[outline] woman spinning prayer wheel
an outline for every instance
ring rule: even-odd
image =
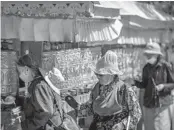
[[[90,96],[90,100],[87,103],[79,105],[72,97],[68,96],[66,97],[66,101],[68,102],[70,106],[77,110],[78,116],[89,116],[93,115],[93,120],[90,126],[89,130],[123,130],[134,129],[136,126],[141,116],[141,112],[139,103],[135,94],[131,87],[127,86],[124,82],[119,79],[119,75],[123,74],[120,72],[118,67],[117,56],[114,52],[110,51],[107,51],[105,55],[100,59],[99,60],[94,68],[92,68],[98,79],[98,82],[93,89]]]
[[[60,76],[60,73],[58,70],[54,69],[50,72],[46,72],[42,69],[37,67],[37,65],[33,64],[33,62],[30,56],[29,55],[25,55],[21,57],[20,57],[17,63],[17,68],[19,76],[21,80],[28,84],[28,89],[27,87],[28,92],[26,96],[25,102],[24,106],[25,120],[22,121],[22,129],[25,130],[77,130],[79,129],[71,117],[65,114],[62,108],[62,101],[60,95],[59,89],[57,87],[59,87],[58,84],[55,88],[55,84],[51,79],[55,81],[59,80],[63,81],[63,77]],[[56,78],[57,74],[59,77]],[[54,76],[54,78],[51,77]]]

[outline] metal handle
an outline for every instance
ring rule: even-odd
[[[131,116],[129,114],[128,119],[126,129],[127,130],[129,130],[130,122]]]

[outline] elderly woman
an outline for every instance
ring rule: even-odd
[[[139,104],[136,96],[134,92],[131,87],[128,87],[124,82],[119,79],[119,76],[121,73],[118,68],[117,56],[114,52],[110,51],[108,51],[97,63],[95,68],[93,70],[95,73],[99,81],[98,82],[93,89],[91,93],[90,99],[87,103],[79,105],[77,109],[78,109],[78,115],[81,116],[89,116],[93,115],[93,120],[90,126],[89,130],[122,130],[126,129],[127,125],[129,124],[129,129],[134,129],[136,126],[141,116],[141,112]]]
[[[62,124],[63,118],[63,113],[61,107],[61,105],[55,105],[57,104],[61,104],[61,100],[60,96],[51,89],[51,88],[44,79],[38,67],[34,65],[33,64],[32,60],[28,55],[24,55],[18,60],[17,64],[17,68],[19,75],[20,79],[26,83],[24,84],[28,84],[28,96],[26,97],[24,107],[25,119],[22,123],[22,126],[23,130],[54,130],[55,126],[59,126]]]

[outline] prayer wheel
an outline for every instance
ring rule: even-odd
[[[15,95],[13,96],[15,96],[17,92],[18,78],[16,68],[16,64],[17,56],[15,51],[1,51],[1,96]]]

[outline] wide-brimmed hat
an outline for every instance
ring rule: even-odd
[[[96,65],[96,66],[90,68],[97,74],[104,75],[122,75],[123,73],[119,70],[118,65],[118,59],[116,53],[113,53],[115,52],[108,50],[110,51],[107,51],[105,55],[99,59]]]
[[[154,42],[150,42],[152,43],[148,43],[146,47],[146,51],[145,49],[144,54],[152,54],[161,55],[162,56],[163,55],[161,51],[161,48],[159,44]]]
[[[64,79],[60,71],[59,69],[58,71],[58,69],[54,67],[51,71],[47,72],[43,69],[41,68],[39,68],[39,70],[41,74],[50,87],[57,93],[60,95],[60,87],[59,89],[60,83],[64,81]]]

